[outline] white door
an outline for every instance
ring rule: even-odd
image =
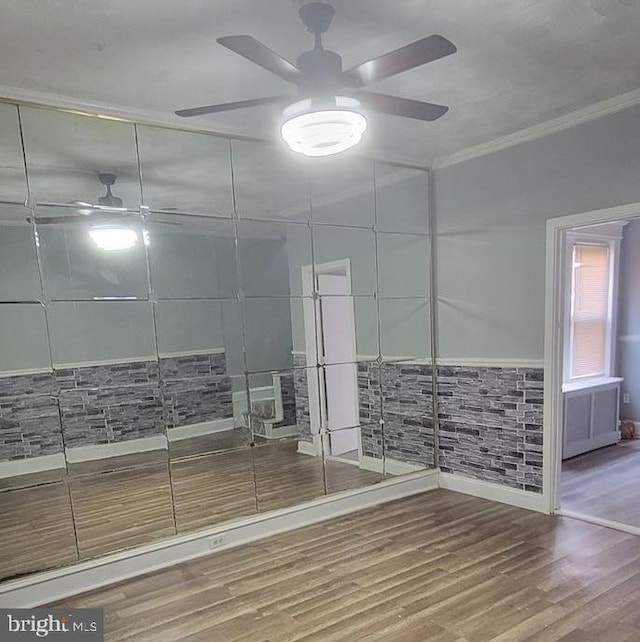
[[[355,352],[353,299],[350,295],[347,275],[319,274],[317,277],[320,296],[319,309],[319,323],[321,342],[321,348],[325,364],[322,384],[327,426],[331,431],[346,428],[330,434],[330,447],[332,456],[358,449],[358,428],[352,428],[359,423],[356,356]]]

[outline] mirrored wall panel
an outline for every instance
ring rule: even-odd
[[[22,131],[31,198],[38,204],[49,203],[78,206],[83,209],[137,209],[141,202],[141,192],[134,124],[119,121],[79,115],[75,113],[28,107],[20,107]]]
[[[143,204],[152,210],[163,212],[178,212],[231,217],[233,210],[233,199],[231,175],[230,141],[224,137],[205,136],[195,133],[155,127],[137,126],[137,138],[143,189]]]
[[[130,123],[41,108],[0,104],[0,573],[3,579],[85,560],[378,483],[393,476],[434,467],[430,307],[428,173],[351,156],[304,160],[266,143]]]
[[[307,170],[310,175],[312,220],[314,224],[326,224],[374,229],[376,209],[376,194],[374,180],[374,166],[371,162],[347,155],[346,157],[316,158],[307,164]]]
[[[42,288],[38,266],[36,237],[33,228],[33,211],[20,205],[0,203],[0,301],[7,302],[29,301],[33,302],[41,300]]]
[[[78,559],[71,502],[66,481],[66,464],[58,401],[54,393],[55,385],[48,340],[45,307],[39,303],[0,303],[0,573],[2,577],[12,577],[35,571],[72,563]],[[26,288],[25,299],[33,296]]]
[[[282,148],[267,143],[239,140],[231,140],[234,195],[236,212],[240,218],[281,220],[286,221],[309,221],[310,215],[309,178],[305,165],[285,152]]]
[[[0,201],[19,203],[24,203],[28,196],[18,112],[17,106],[9,104],[0,104]]]
[[[70,301],[78,300],[149,299],[149,282],[145,247],[148,237],[141,214],[134,212],[102,212],[93,210],[82,213],[76,208],[60,207],[37,207],[35,211],[36,231],[42,266],[43,283],[45,294],[49,300]]]

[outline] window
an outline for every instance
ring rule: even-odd
[[[618,257],[623,228],[626,222],[621,221],[569,230],[566,236],[566,278],[564,352],[564,374],[563,379],[565,383],[581,379],[614,376],[615,339]]]
[[[589,244],[575,242],[573,246],[572,259],[571,322],[570,326],[571,340],[570,378],[606,375],[607,366],[607,356],[608,334],[610,323],[610,311],[609,298],[611,277],[610,272],[611,258],[609,244]]]

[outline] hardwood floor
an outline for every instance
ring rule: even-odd
[[[232,450],[168,461],[166,450],[69,465],[69,474],[57,483],[46,483],[24,489],[10,488],[0,493],[0,578],[41,570],[99,556],[213,526],[229,520],[301,503],[324,495],[375,483],[385,477],[342,462],[325,462],[320,458],[297,453],[297,439],[288,439]]]
[[[167,464],[156,464],[127,470],[122,470],[85,477],[73,477],[68,480],[72,501],[80,559],[85,559],[148,543],[175,535],[175,529]]]
[[[538,642],[620,642],[640,640],[640,538],[571,519],[547,516],[439,489],[227,551],[65,601],[64,607],[104,607],[108,642],[331,642],[364,640],[372,642],[515,642],[526,640]]]
[[[237,429],[218,432],[185,439],[173,440],[171,437],[172,430],[169,430],[169,438],[168,443],[169,455],[172,460],[204,454],[217,452],[249,446],[252,439],[250,433],[247,429],[235,428]]]
[[[0,493],[0,577],[8,577],[77,562],[78,556],[73,527],[73,519],[68,489],[64,482],[57,482],[42,486],[12,490]]]
[[[238,517],[248,516],[257,513],[252,455],[251,448],[242,449],[173,462],[171,464],[172,485],[177,529],[180,534],[200,529]]]
[[[589,452],[563,462],[561,482],[561,507],[588,515],[640,527],[640,503],[637,496],[640,485],[640,439],[622,440],[619,444]]]

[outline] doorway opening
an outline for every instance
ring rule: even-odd
[[[316,427],[321,435],[320,443],[326,458],[359,465],[362,455],[359,418],[355,315],[351,284],[351,268],[349,259],[342,259],[313,266],[303,266],[303,285],[306,296],[313,296],[313,305],[306,305],[304,315],[308,362],[321,364],[309,390],[312,433]]]
[[[638,382],[640,374],[640,294],[635,286],[640,276],[640,207],[636,204],[550,220],[547,226],[547,299],[545,361],[545,448],[550,509],[561,514],[640,534],[640,507],[635,500],[635,490],[640,483],[640,397]]]

